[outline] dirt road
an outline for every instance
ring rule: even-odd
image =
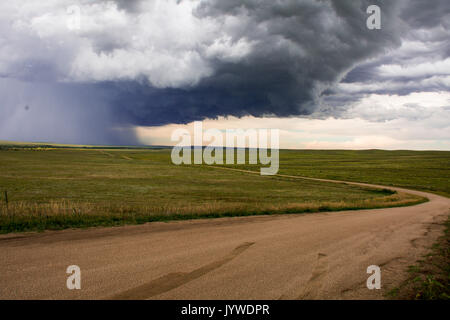
[[[429,202],[410,207],[308,214],[263,216],[155,223],[137,226],[5,235],[0,237],[0,299],[9,299],[207,299],[382,299],[383,295],[406,277],[406,268],[422,256],[443,230],[438,223],[444,220],[449,213],[450,199],[422,192],[386,187],[427,197]],[[67,290],[66,285],[66,267],[77,264],[81,269],[81,290]],[[365,286],[368,275],[365,271],[369,265],[381,266],[381,290],[370,290]]]

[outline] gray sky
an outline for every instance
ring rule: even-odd
[[[344,1],[318,0],[229,0],[189,1],[132,0],[126,1],[60,0],[24,1],[1,1],[0,9],[0,139],[89,144],[169,144],[171,131],[175,125],[184,126],[195,120],[206,120],[210,127],[237,127],[248,128],[269,127],[282,129],[281,146],[292,148],[325,148],[450,149],[450,2],[446,0],[400,0],[396,1],[366,0]],[[381,30],[369,30],[366,25],[367,7],[376,3],[381,9]]]

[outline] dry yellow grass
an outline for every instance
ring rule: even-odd
[[[188,204],[182,207],[166,205],[157,206],[143,205],[119,205],[70,201],[66,200],[52,201],[45,203],[32,203],[25,201],[18,201],[11,203],[7,206],[4,204],[0,206],[0,218],[10,217],[21,218],[42,218],[59,216],[64,217],[76,215],[102,216],[113,215],[162,215],[170,217],[172,215],[192,215],[225,214],[242,213],[246,212],[254,214],[281,213],[291,213],[314,212],[328,210],[332,211],[341,210],[373,208],[408,205],[424,201],[424,198],[404,193],[395,193],[382,197],[353,201],[328,201],[319,203],[315,202],[306,202],[300,203],[292,202],[281,204],[270,204],[250,205],[243,203],[226,203],[214,201],[205,203],[201,205],[194,205]]]

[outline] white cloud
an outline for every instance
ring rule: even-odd
[[[347,118],[352,117],[359,117],[373,121],[382,121],[398,119],[404,119],[417,120],[426,119],[437,114],[450,120],[450,116],[449,112],[450,106],[450,92],[415,92],[408,95],[399,95],[371,94],[350,106],[342,115]]]
[[[242,38],[235,42],[234,42],[230,36],[225,36],[214,41],[211,46],[210,46],[205,49],[205,53],[208,58],[218,58],[224,61],[231,62],[237,61],[241,59],[251,52],[253,43],[246,40]]]
[[[23,63],[31,61],[55,66],[54,76],[57,80],[81,82],[118,80],[137,80],[145,78],[156,88],[194,86],[203,78],[211,75],[214,71],[208,61],[212,58],[228,61],[236,61],[245,57],[251,50],[251,44],[244,39],[234,42],[226,33],[226,27],[211,19],[201,19],[192,14],[193,9],[198,5],[198,1],[184,1],[180,2],[159,0],[145,2],[139,14],[132,14],[120,8],[112,1],[95,3],[88,1],[61,0],[48,2],[28,1],[17,3],[1,4],[0,8],[6,20],[4,25],[9,27],[0,30],[0,43],[4,37],[9,45],[0,47],[0,74],[12,74],[24,77],[30,76],[22,67]],[[68,28],[68,21],[74,17],[66,9],[74,5],[80,6],[80,30]],[[229,19],[224,22],[229,23],[231,28],[235,22]],[[65,61],[55,65],[55,61]]]
[[[420,77],[440,75],[450,75],[450,58],[439,61],[429,62],[425,62],[417,64],[411,65],[398,65],[394,64],[388,65],[382,65],[377,68],[377,71],[380,76],[387,77]]]

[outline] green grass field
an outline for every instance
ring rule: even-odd
[[[356,151],[338,150],[280,150],[280,174],[293,175],[370,183],[403,187],[435,193],[450,197],[450,152],[446,151],[395,151],[373,150]],[[242,169],[259,170],[259,166],[233,166]]]
[[[408,195],[393,193],[388,190],[356,187],[343,184],[328,183],[271,176],[263,176],[218,169],[204,165],[178,166],[172,164],[169,149],[129,149],[121,148],[107,149],[83,147],[77,148],[28,145],[10,145],[0,147],[0,233],[6,232],[129,224],[178,219],[284,213],[296,213],[406,205],[420,202],[424,199]],[[328,152],[300,152],[282,151],[280,173],[330,177],[320,171],[326,168],[327,157],[332,168],[337,168],[339,164],[350,170],[349,163],[341,160],[345,153],[331,161],[335,154]],[[442,178],[440,163],[448,161],[448,153],[435,158],[435,163],[427,165],[435,167],[434,176]],[[354,169],[364,171],[366,160],[363,156]],[[357,180],[354,176],[341,175],[334,178]],[[8,193],[8,206],[3,193],[6,189]],[[427,183],[434,186],[434,180],[429,179]],[[352,159],[358,158],[357,152]],[[312,167],[317,161],[317,168]]]

